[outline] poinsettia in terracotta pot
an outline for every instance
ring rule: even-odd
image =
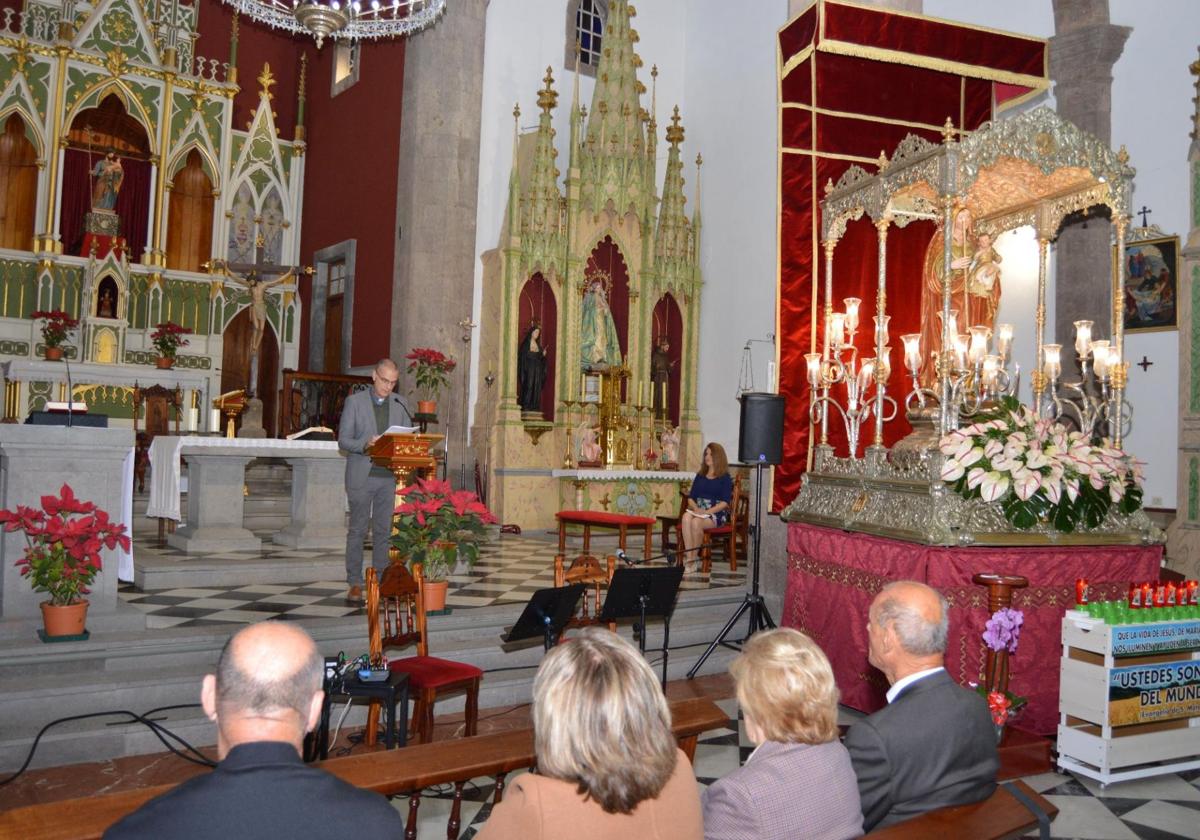
[[[44,358],[48,360],[62,360],[64,351],[62,346],[70,332],[78,326],[79,321],[63,310],[39,310],[31,313],[31,318],[44,321],[41,330],[43,339],[45,343]]]
[[[169,321],[155,325],[155,331],[150,336],[153,345],[158,353],[156,364],[159,368],[167,369],[173,367],[178,349],[189,344],[185,336],[192,334],[192,330]]]
[[[413,375],[418,394],[417,413],[432,415],[436,413],[436,400],[441,390],[449,386],[449,374],[456,368],[456,362],[439,351],[431,348],[415,348],[405,357],[409,362],[406,370]]]
[[[26,551],[16,562],[20,574],[29,580],[34,591],[47,593],[51,598],[41,604],[47,636],[80,635],[84,631],[88,601],[84,598],[102,567],[100,552],[104,548],[129,550],[130,542],[123,524],[112,522],[107,513],[91,502],[77,499],[69,485],[64,483],[58,494],[41,496],[41,509],[20,505],[14,510],[0,510],[0,522],[6,532],[23,531],[26,541]]]
[[[459,560],[471,567],[478,560],[479,546],[487,537],[486,526],[497,521],[475,493],[468,490],[452,490],[448,481],[418,479],[415,483],[399,491],[402,499],[395,512],[392,545],[411,565],[422,563],[424,572],[427,610],[444,609],[445,592],[448,588],[448,577]],[[441,594],[441,604],[436,604],[438,590]]]

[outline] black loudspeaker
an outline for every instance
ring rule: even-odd
[[[748,392],[741,395],[740,429],[738,456],[740,462],[749,464],[758,463],[777,466],[782,460],[782,438],[785,400],[783,396],[769,393]]]

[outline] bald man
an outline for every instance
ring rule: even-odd
[[[370,837],[401,837],[405,827],[399,813],[380,795],[354,787],[317,768],[306,766],[301,759],[303,736],[317,725],[322,705],[323,658],[306,632],[294,624],[268,620],[247,627],[231,637],[221,652],[216,673],[204,676],[201,698],[206,715],[217,724],[219,764],[211,773],[196,777],[149,802],[113,826],[104,835],[107,840],[130,838],[174,838],[226,840],[233,838],[329,838],[348,831]]]
[[[942,666],[947,639],[948,607],[938,591],[915,581],[899,581],[887,585],[872,602],[868,618],[869,661],[889,679],[888,705],[850,727],[845,740],[858,781],[865,831],[895,823],[937,808],[980,801],[994,792],[998,761],[994,730],[986,702],[979,694],[955,683]]]
[[[374,367],[371,388],[353,393],[344,403],[338,434],[339,449],[346,453],[345,485],[349,504],[349,524],[345,557],[348,589],[347,601],[360,604],[363,599],[363,547],[369,524],[372,535],[372,564],[381,577],[388,564],[389,542],[395,505],[396,479],[390,471],[371,462],[367,451],[390,425],[411,425],[412,417],[403,398],[394,392],[399,376],[399,368],[391,359],[383,358]]]

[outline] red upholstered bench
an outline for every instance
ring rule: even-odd
[[[581,525],[583,529],[583,541],[582,554],[590,554],[591,527],[617,528],[619,532],[619,545],[622,550],[626,550],[627,534],[630,529],[642,529],[644,536],[644,557],[652,556],[652,540],[653,530],[657,523],[657,518],[625,515],[600,511],[576,510],[578,511],[560,511],[556,515],[559,525],[559,554],[565,556],[566,544],[566,529],[568,525]]]

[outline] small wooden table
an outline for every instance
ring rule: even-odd
[[[582,555],[590,554],[591,527],[617,528],[619,532],[619,547],[623,552],[627,547],[627,537],[629,529],[642,529],[644,536],[644,560],[652,555],[653,530],[657,523],[657,519],[653,517],[636,516],[597,511],[578,510],[560,511],[556,515],[559,525],[559,539],[558,554],[565,557],[566,547],[567,526],[574,524],[583,526],[583,540]]]

